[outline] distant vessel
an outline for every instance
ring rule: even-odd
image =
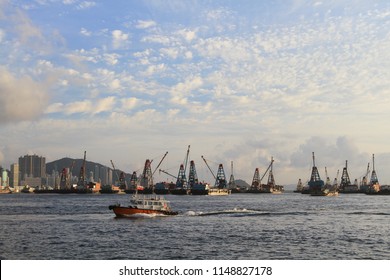
[[[296,193],[302,193],[304,187],[302,182],[301,179],[299,179],[297,185],[296,189],[293,191]]]
[[[359,193],[359,188],[356,181],[354,184],[351,183],[348,172],[347,168],[348,164],[348,161],[346,161],[345,166],[342,173],[341,180],[339,188],[339,192],[342,193]]]
[[[0,190],[0,194],[11,194],[12,192],[9,187],[1,187]]]
[[[158,182],[160,183],[156,183],[154,187],[154,193],[157,194],[169,194],[169,183],[163,182]]]
[[[251,186],[247,189],[247,193],[266,193],[279,194],[283,192],[284,190],[283,186],[277,185],[276,185],[273,173],[273,162],[275,161],[271,157],[271,161],[268,167],[260,179],[259,169],[257,167],[255,170]],[[261,184],[262,179],[264,178],[267,173],[268,173],[268,177],[267,184]]]
[[[337,190],[325,185],[323,180],[321,180],[318,170],[315,164],[315,159],[314,152],[312,153],[313,161],[313,165],[310,180],[308,183],[309,187],[309,191],[311,196],[333,196],[338,195],[338,191]]]
[[[109,209],[113,211],[117,217],[131,217],[137,214],[149,214],[172,215],[176,215],[179,213],[172,210],[170,206],[169,201],[165,200],[162,196],[152,195],[138,195],[137,191],[132,197],[130,201],[130,206],[122,206],[119,204],[110,205]]]

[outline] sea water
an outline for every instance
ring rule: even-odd
[[[232,194],[228,196],[185,196],[165,195],[171,203],[172,210],[179,211],[178,216],[139,215],[133,218],[116,218],[108,206],[115,203],[128,204],[130,195],[104,194],[99,195],[87,194],[13,194],[0,196],[0,259],[23,260],[44,259],[72,259],[107,260],[111,259],[162,260],[205,260],[209,259],[228,260],[244,259],[321,260],[390,259],[390,196],[370,196],[363,194],[341,194],[336,197],[317,197],[289,192],[281,194]]]

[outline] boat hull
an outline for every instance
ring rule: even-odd
[[[136,214],[150,214],[169,215],[177,215],[178,213],[179,212],[171,211],[158,210],[150,209],[141,209],[133,207],[125,207],[118,205],[111,205],[110,204],[109,209],[113,211],[117,217],[130,217]]]
[[[208,195],[219,196],[230,195],[231,193],[232,192],[228,189],[224,189],[212,188],[210,189],[209,190]]]

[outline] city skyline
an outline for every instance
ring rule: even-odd
[[[379,183],[390,184],[390,149],[387,143],[390,132],[387,128],[390,98],[388,75],[390,68],[390,3],[386,1],[153,1],[91,1],[69,0],[12,1],[0,0],[0,161],[0,165],[8,169],[21,154],[37,154],[45,156],[48,162],[64,157],[81,158],[83,151],[87,151],[88,160],[107,165],[113,160],[117,168],[129,172],[142,169],[146,159],[154,159],[154,167],[165,152],[169,152],[161,167],[176,175],[190,145],[190,159],[195,160],[199,178],[208,182],[214,181],[201,158],[202,154],[215,168],[222,162],[226,174],[230,174],[230,161],[234,162],[235,178],[250,181],[256,168],[263,174],[273,156],[275,180],[279,184],[295,184],[300,177],[304,182],[309,178],[313,151],[322,179],[326,168],[333,179],[344,166],[347,159],[351,179],[361,179],[374,153]],[[167,176],[156,173],[156,181],[165,180]]]

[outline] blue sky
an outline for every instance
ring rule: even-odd
[[[280,184],[295,184],[299,178],[306,180],[310,175],[311,153],[315,152],[317,165],[324,178],[325,165],[331,178],[348,162],[350,177],[359,179],[364,174],[373,152],[376,156],[376,170],[381,183],[390,183],[389,111],[390,97],[390,3],[386,1],[119,1],[38,0],[34,1],[14,1],[0,0],[0,164],[7,168],[22,155],[34,153],[45,156],[50,161],[67,156],[81,158],[85,149],[88,159],[108,165],[112,159],[117,167],[130,172],[141,169],[147,157],[157,162],[168,151],[162,167],[175,175],[185,156],[187,146],[191,145],[190,158],[195,161],[200,179],[212,182],[211,175],[201,158],[202,154],[216,171],[219,162],[224,164],[226,175],[230,176],[230,161],[234,162],[235,177],[251,182],[256,166],[264,172],[273,156],[275,179]],[[165,174],[156,175],[155,181],[167,179]]]

